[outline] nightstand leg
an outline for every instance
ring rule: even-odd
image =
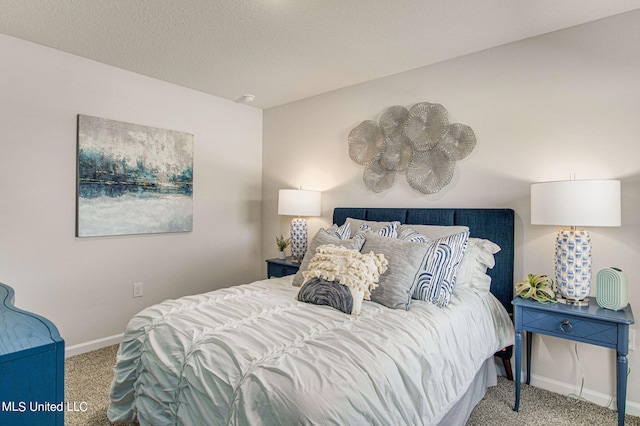
[[[529,331],[528,330],[526,336],[527,342],[526,350],[527,356],[526,365],[527,363],[526,372],[527,376],[526,383],[528,385],[530,385],[531,379],[531,372],[532,350],[532,343],[533,333]]]
[[[626,402],[627,375],[628,367],[628,361],[626,353],[617,352],[616,374],[617,376],[617,390],[616,388],[617,396],[618,424],[620,426],[624,425],[625,410]]]
[[[520,331],[516,331],[515,334],[515,402],[513,410],[517,412],[519,410],[520,396],[521,367],[522,347],[522,334]]]

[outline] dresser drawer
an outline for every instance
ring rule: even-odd
[[[534,310],[525,308],[522,313],[523,317],[523,324],[526,324],[525,330],[601,346],[616,348],[617,344],[617,324],[569,314],[561,312],[547,312],[539,310]]]

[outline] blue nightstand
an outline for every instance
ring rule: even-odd
[[[300,262],[294,262],[290,256],[285,259],[279,259],[275,258],[266,260],[267,264],[267,278],[276,277],[282,277],[288,275],[296,274],[298,271],[300,266]]]
[[[524,299],[517,297],[511,302],[514,306],[515,326],[515,374],[516,390],[514,412],[519,410],[522,345],[522,332],[527,330],[527,384],[530,384],[532,337],[532,333],[540,333],[561,338],[615,349],[617,353],[616,361],[618,425],[624,425],[628,362],[627,358],[628,348],[629,325],[635,322],[630,304],[621,311],[614,311],[600,308],[592,298],[590,305],[585,307],[580,307],[558,303],[543,304],[531,299]]]

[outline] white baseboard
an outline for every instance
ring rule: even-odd
[[[531,385],[543,389],[562,395],[577,394],[579,389],[576,391],[575,386],[539,375],[532,374],[531,381]],[[584,388],[582,392],[582,397],[586,400],[601,406],[607,407],[610,402],[611,404],[608,408],[615,410],[616,408],[616,400],[610,395]],[[626,414],[640,417],[640,403],[626,401]],[[523,373],[522,378],[527,376]]]
[[[119,334],[75,345],[65,348],[65,358],[81,354],[103,348],[109,346],[121,343],[124,334],[122,333]]]

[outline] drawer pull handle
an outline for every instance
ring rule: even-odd
[[[569,333],[572,332],[573,328],[569,320],[563,320],[561,324],[560,325],[560,330],[565,333]]]

